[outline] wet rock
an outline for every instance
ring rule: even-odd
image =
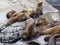
[[[22,33],[26,26],[26,22],[17,22],[13,24],[12,25],[7,27],[1,31],[0,37],[0,41],[3,43],[14,43],[20,39]]]
[[[9,33],[12,32],[10,33],[22,30],[24,30],[26,25],[26,22],[17,22],[13,24],[12,25],[7,27],[3,30],[1,32],[5,33]]]

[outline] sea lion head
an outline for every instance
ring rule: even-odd
[[[13,16],[14,12],[15,13],[17,12],[14,10],[9,11],[6,15],[7,19],[8,19]]]

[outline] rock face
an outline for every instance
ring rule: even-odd
[[[7,0],[6,1],[2,0],[0,4],[1,5],[0,8],[1,9],[0,12],[5,10],[9,10],[7,11],[14,9],[20,11],[26,9],[30,9],[28,8],[35,10],[36,8],[37,3],[42,2],[43,2],[43,6],[42,9],[43,7],[43,12],[44,14],[48,12],[54,12],[58,12],[58,10],[54,8],[44,0],[19,0],[14,2],[16,3],[12,3],[15,1],[13,0],[14,1],[10,0],[11,1]],[[2,5],[2,3],[3,3],[3,4]],[[9,6],[9,7],[8,8],[8,6]],[[5,8],[4,9],[4,7],[5,7]],[[53,10],[54,11],[52,11],[52,10]]]
[[[6,43],[12,43],[17,41],[18,40],[19,40],[23,30],[24,30],[26,26],[26,22],[17,22],[8,27],[4,27],[6,28],[2,30],[0,34],[0,41]]]
[[[3,24],[7,22],[5,21],[6,19],[6,13],[9,11],[13,9],[19,11],[26,9],[27,9],[31,8],[29,9],[33,8],[31,9],[35,10],[37,3],[42,1],[43,3],[43,12],[44,14],[48,12],[52,12],[51,11],[54,12],[58,12],[58,10],[57,10],[50,5],[44,0],[19,0],[19,3],[18,1],[15,3],[13,3],[9,2],[9,1],[0,6],[0,10],[1,8],[0,13],[1,11],[0,16],[0,27],[1,29],[2,25],[5,25]],[[14,43],[12,44],[5,44],[8,45],[26,45],[27,42],[23,42],[19,41],[17,42],[15,41],[19,40],[22,33],[22,32],[26,26],[26,22],[17,22],[8,27],[3,27],[6,28],[2,30],[0,34],[0,42],[3,42],[1,43],[0,43],[0,45],[4,45],[2,43]],[[42,36],[38,38],[31,41],[37,42],[42,45],[46,44],[44,41],[44,37],[46,36]],[[52,11],[52,10],[53,10],[54,11]],[[15,44],[15,42],[16,42],[16,43]],[[43,42],[43,43],[42,44],[42,42]]]

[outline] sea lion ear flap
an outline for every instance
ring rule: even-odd
[[[17,12],[14,10],[9,11],[6,15],[7,19],[9,19],[12,15],[13,17],[14,12],[15,13]]]
[[[43,2],[39,2],[37,5],[36,10],[36,12],[40,14],[41,16],[43,14],[42,9]]]

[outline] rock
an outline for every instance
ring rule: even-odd
[[[11,25],[12,26],[5,27],[5,29],[0,32],[10,33],[11,31],[11,33],[14,32],[21,30],[24,30],[26,25],[26,22],[17,22]],[[8,29],[8,30],[7,31],[7,29]]]
[[[1,31],[0,38],[1,40],[0,41],[4,43],[13,43],[19,40],[21,36],[22,32],[25,28],[26,26],[26,22],[17,22],[13,24],[12,25],[7,27]],[[1,34],[2,34],[2,35],[1,36]]]

